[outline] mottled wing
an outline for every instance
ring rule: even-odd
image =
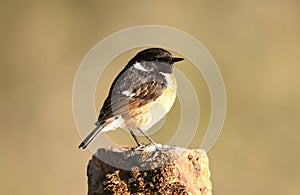
[[[167,83],[163,75],[151,74],[150,73],[135,69],[133,67],[125,69],[117,76],[113,83],[108,96],[104,102],[98,120],[99,123],[103,122],[110,118],[114,117],[118,115],[128,113],[128,109],[133,109],[151,102],[157,99],[163,92],[167,86]]]

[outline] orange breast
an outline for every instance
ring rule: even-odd
[[[160,96],[154,101],[135,109],[130,111],[126,116],[122,116],[125,122],[122,126],[122,128],[127,129],[131,129],[133,130],[137,128],[140,128],[144,130],[147,130],[164,117],[170,110],[176,98],[176,92],[174,88],[167,87],[164,91],[161,96]]]
[[[164,91],[161,96],[160,96],[154,101],[129,111],[129,113],[124,116],[123,114],[122,117],[124,121],[121,125],[121,128],[129,130],[129,129],[134,130],[137,128],[140,128],[146,131],[147,130],[162,119],[170,110],[176,98],[176,94],[177,86],[175,76],[172,74],[164,74],[165,77],[168,83],[168,86]]]

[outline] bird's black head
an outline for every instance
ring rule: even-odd
[[[174,58],[171,53],[161,48],[151,48],[140,51],[133,59],[133,60],[138,62],[149,61],[163,62],[167,63],[172,64],[179,61],[183,60],[183,58]]]
[[[168,72],[172,72],[172,65],[176,62],[184,60],[183,58],[177,58],[173,57],[171,53],[161,48],[151,48],[143,50],[136,54],[136,56],[130,60],[129,64],[141,63],[144,67],[146,69],[154,71]]]

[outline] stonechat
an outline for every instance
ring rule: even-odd
[[[184,60],[181,58],[172,57],[171,53],[161,48],[150,48],[141,51],[133,57],[115,79],[112,84],[108,95],[103,104],[97,122],[95,123],[96,127],[82,142],[78,147],[83,149],[87,147],[90,142],[101,132],[113,130],[119,127],[129,131],[138,145],[141,145],[134,133],[136,131],[140,131],[151,143],[156,144],[146,133],[146,131],[163,118],[170,110],[176,98],[176,91],[177,87],[175,77],[173,73],[174,63]]]

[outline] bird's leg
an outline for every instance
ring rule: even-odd
[[[137,129],[151,142],[151,143],[156,146],[157,146],[157,145],[152,138],[149,138],[151,137],[147,135],[142,129],[138,128]]]
[[[138,146],[140,146],[141,145],[138,140],[136,136],[131,129],[130,132]]]

